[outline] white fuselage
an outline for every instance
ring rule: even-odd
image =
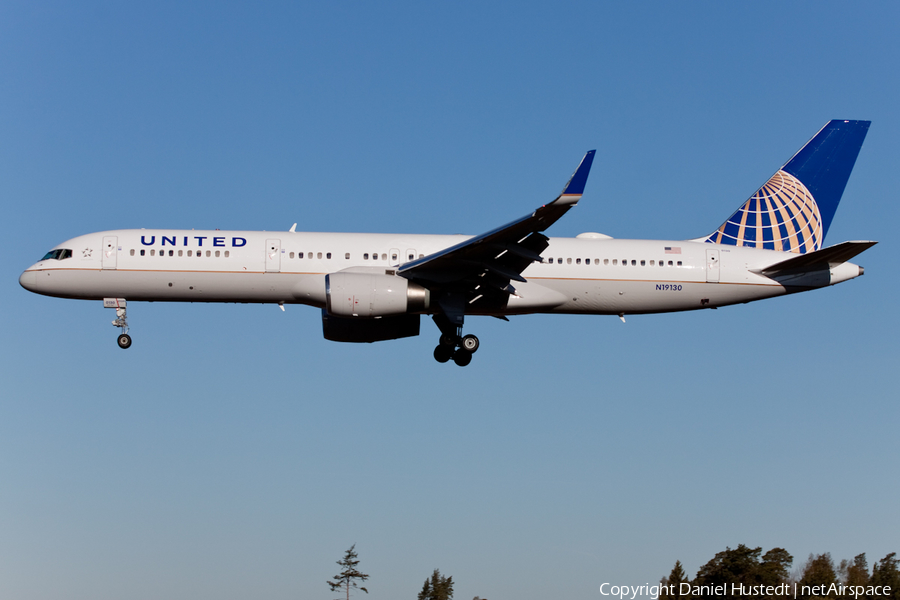
[[[122,298],[133,301],[222,302],[326,305],[325,275],[349,269],[391,273],[401,264],[433,253],[470,238],[463,235],[372,234],[237,231],[110,230],[108,231],[79,236],[56,247],[71,250],[71,258],[42,260],[28,268],[19,279],[24,288],[44,295],[82,299]],[[540,312],[596,314],[636,314],[712,308],[826,286],[858,276],[862,271],[851,262],[778,282],[758,272],[796,254],[691,241],[621,240],[591,234],[578,238],[550,238],[542,263],[534,263],[521,274],[528,283],[514,282],[516,291],[500,314],[522,314]]]

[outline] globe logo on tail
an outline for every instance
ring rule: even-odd
[[[733,214],[730,218],[704,241],[711,243],[761,248],[785,252],[804,253],[820,250],[824,238],[822,217],[818,206],[809,190],[801,181],[784,170],[780,170]]]

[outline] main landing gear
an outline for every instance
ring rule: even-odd
[[[115,308],[117,317],[112,323],[116,327],[120,328],[121,332],[116,341],[121,349],[128,349],[132,344],[132,339],[128,334],[129,328],[127,323],[126,300],[119,298],[104,298],[104,307],[109,308]]]
[[[435,315],[433,319],[442,332],[438,344],[433,353],[435,360],[441,363],[445,363],[452,359],[459,366],[466,366],[472,361],[472,355],[479,349],[480,342],[475,335],[462,335],[462,326],[453,325],[444,315]]]

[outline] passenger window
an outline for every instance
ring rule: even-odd
[[[136,250],[132,249],[130,251],[130,256],[134,256],[135,255],[135,251]]]
[[[368,253],[364,253],[363,255],[363,259],[366,260],[370,259],[369,258],[369,254]]]
[[[414,260],[414,254],[409,254],[408,256],[408,260]]]
[[[650,260],[650,266],[655,266],[655,260]]]
[[[387,255],[386,253],[382,253],[381,258],[383,260],[387,260]]]
[[[604,259],[603,264],[606,265],[604,266],[609,265],[609,259]]]
[[[345,253],[345,259],[350,259],[350,253]]]
[[[329,252],[327,253],[326,254],[326,259],[330,259],[332,258],[332,254],[333,253]]]
[[[636,260],[632,259],[631,264],[632,266],[636,266]]]
[[[192,250],[188,250],[187,252],[187,256],[190,257],[192,257]]]
[[[580,258],[577,258],[576,260],[576,264],[581,264],[581,262],[582,262]]]
[[[599,265],[600,264],[600,260],[598,259],[594,259],[594,263],[595,265]]]
[[[551,256],[548,260],[549,264],[553,264],[553,260],[554,260]]]
[[[151,249],[150,252],[150,256],[155,256],[155,249]]]
[[[298,254],[298,258],[301,259],[305,258],[304,257],[304,253],[303,252],[299,252]]]
[[[322,253],[320,252],[317,253],[317,258],[320,259],[322,258]]]
[[[419,258],[424,258],[424,255],[423,254],[419,254]]]
[[[215,257],[220,257],[220,252],[221,251],[217,250],[215,252]]]
[[[669,260],[668,262],[668,266],[673,266],[673,261]]]
[[[206,257],[210,257],[211,256],[211,252],[212,251],[208,250],[206,252]]]
[[[392,260],[395,261],[397,260],[398,256],[397,254],[392,254]]]
[[[290,252],[289,254],[289,258],[292,259],[294,258],[294,252]]]
[[[226,250],[224,253],[224,255],[226,258],[230,256],[230,251]]]
[[[678,267],[682,266],[682,261],[677,261],[677,266],[680,266]]]
[[[145,256],[145,250],[143,249],[140,250],[140,255],[143,256]]]
[[[183,250],[179,250],[178,252],[178,256],[181,257],[183,256]]]
[[[664,261],[660,260],[662,261],[659,261],[659,265],[660,267],[664,267],[665,265]]]
[[[646,266],[646,260],[641,260],[640,262],[641,266]]]

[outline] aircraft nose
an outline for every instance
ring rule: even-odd
[[[36,285],[36,273],[33,271],[27,270],[22,273],[19,279],[20,285],[27,290],[34,292]]]

